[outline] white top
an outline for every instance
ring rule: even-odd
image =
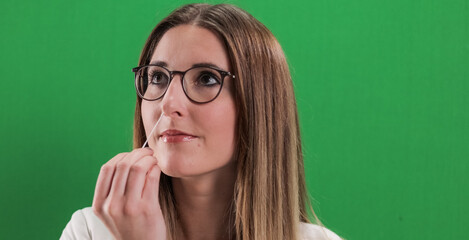
[[[91,207],[89,207],[75,211],[62,233],[60,240],[89,240],[93,239],[100,240],[114,240],[112,235],[103,223],[94,213]],[[331,231],[323,227],[317,225],[305,223],[300,223],[299,230],[300,228],[300,235],[302,240],[341,240],[341,238]]]

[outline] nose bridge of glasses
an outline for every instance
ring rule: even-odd
[[[171,75],[172,79],[175,75],[181,75],[182,78],[184,76],[186,72],[180,71],[169,71]]]
[[[177,75],[181,75],[179,76],[181,81],[176,81],[176,85],[179,84],[181,84],[181,86],[174,86],[172,87],[176,87],[176,91],[180,89],[183,92],[183,91],[182,80],[185,74],[185,72],[179,71],[168,71],[170,75],[170,80],[167,86],[166,85],[166,90],[164,94],[164,95],[168,95],[168,92],[171,92],[170,89],[175,81],[174,80],[176,76]]]
[[[186,74],[186,72],[180,71],[168,71],[170,74],[170,82],[172,82],[176,76],[176,75],[180,75],[180,79],[182,80],[183,79],[185,74]]]

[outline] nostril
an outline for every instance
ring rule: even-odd
[[[170,118],[176,118],[181,117],[185,114],[182,113],[186,110],[186,105],[185,101],[187,101],[181,98],[184,97],[185,99],[185,96],[181,96],[175,97],[174,95],[168,94],[168,95],[164,97],[161,103],[161,109],[165,116],[169,117]]]

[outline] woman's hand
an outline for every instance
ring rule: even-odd
[[[124,240],[166,239],[166,229],[161,209],[158,200],[159,186],[159,182],[161,171],[157,164],[157,160],[153,155],[153,151],[149,148],[143,148],[141,149],[136,149],[129,153],[120,153],[103,165],[99,174],[95,191],[92,208],[94,212],[104,223],[116,239],[120,240]]]

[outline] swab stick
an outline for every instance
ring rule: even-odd
[[[156,128],[160,121],[163,115],[163,112],[162,112],[158,120],[153,128],[150,133],[142,147],[143,149],[145,146],[148,142],[148,141]]]

